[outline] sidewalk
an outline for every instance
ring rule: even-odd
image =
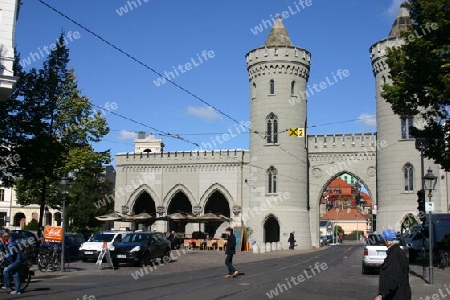
[[[428,276],[428,268],[425,269],[425,279],[424,274],[423,267],[418,264],[410,264],[410,283],[412,291],[413,299],[430,300],[438,300],[443,299],[450,295],[450,268],[447,268],[444,270],[434,267],[433,270],[433,284],[429,284]]]

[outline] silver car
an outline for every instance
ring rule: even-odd
[[[385,245],[382,239],[379,234],[369,234],[365,242],[363,251],[362,268],[362,274],[367,274],[370,269],[376,270],[380,268],[383,263],[386,256],[387,247]]]
[[[380,235],[376,233],[372,233],[368,235],[365,241],[363,252],[362,267],[362,274],[367,274],[369,270],[378,271],[380,267],[383,263],[386,257],[387,246],[385,246],[384,242]],[[408,252],[403,240],[400,237],[398,240],[400,247],[405,253],[408,258]]]

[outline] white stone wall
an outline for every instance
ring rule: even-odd
[[[384,83],[391,83],[388,74],[389,70],[385,60],[386,48],[401,45],[402,41],[395,39],[386,39],[374,44],[371,48],[371,54],[372,64],[376,82],[376,102],[377,136],[378,141],[383,141],[387,146],[377,150],[377,204],[378,208],[377,219],[377,232],[389,227],[399,230],[401,223],[406,215],[410,213],[417,215],[417,192],[421,187],[422,178],[421,169],[421,161],[420,152],[415,149],[415,139],[402,139],[401,130],[401,120],[399,116],[394,113],[389,103],[381,97],[382,87]],[[404,175],[403,168],[406,163],[412,164],[414,168],[414,187],[413,191],[405,191],[404,184]],[[446,211],[445,203],[441,197],[441,183],[438,181],[437,189],[433,200],[436,201],[437,211]],[[428,168],[431,167],[435,175],[440,173],[440,168],[430,161],[425,158],[424,163],[425,175]],[[416,120],[414,125],[418,126]]]
[[[137,198],[144,191],[151,195],[156,207],[163,206],[166,214],[172,196],[179,191],[184,192],[193,207],[198,205],[204,208],[210,194],[216,189],[222,193],[229,203],[230,215],[235,223],[240,224],[241,215],[233,216],[233,205],[242,205],[247,201],[248,187],[243,185],[245,174],[248,174],[248,152],[240,150],[230,150],[221,152],[217,151],[186,152],[156,153],[142,154],[138,153],[120,154],[116,156],[117,175],[116,179],[115,210],[121,212],[123,205],[127,205],[132,209]],[[130,227],[132,223],[116,222],[114,227]],[[158,222],[157,230],[166,231],[166,222]]]
[[[304,94],[309,73],[310,63],[310,53],[303,49],[291,46],[283,47],[269,46],[255,49],[247,53],[247,67],[249,75],[251,92],[250,119],[253,130],[259,133],[250,135],[250,165],[251,171],[248,182],[251,186],[249,203],[244,208],[244,213],[256,212],[247,219],[247,224],[254,229],[253,238],[260,246],[264,241],[264,224],[267,217],[273,215],[277,220],[280,226],[280,240],[284,249],[288,249],[287,240],[290,232],[295,231],[298,246],[302,249],[311,248],[310,224],[307,200],[307,170],[306,137],[292,137],[287,130],[294,127],[304,128],[306,120],[306,98]],[[265,139],[266,127],[266,117],[273,112],[278,118],[278,144],[267,144]],[[277,195],[267,194],[267,171],[272,165],[277,171]],[[269,94],[270,80],[274,79],[275,85],[275,94]],[[295,92],[291,94],[291,81],[295,81]],[[270,207],[262,209],[266,205]]]

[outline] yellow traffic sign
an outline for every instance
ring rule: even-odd
[[[291,136],[304,137],[305,131],[304,133],[304,128],[290,128],[289,131],[289,136]]]

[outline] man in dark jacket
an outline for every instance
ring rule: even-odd
[[[396,232],[391,229],[386,229],[381,234],[381,238],[383,238],[385,244],[388,248],[386,257],[380,269],[379,280],[379,293],[375,298],[375,300],[385,300],[389,299],[406,300],[411,300],[411,290],[409,282],[409,263],[405,254],[396,241]]]
[[[225,264],[228,268],[228,275],[224,276],[227,278],[232,278],[237,276],[238,272],[234,267],[232,263],[233,256],[235,253],[236,242],[236,238],[231,227],[228,227],[226,230],[227,236],[228,234],[226,249],[226,257]]]
[[[6,254],[1,258],[2,260],[6,259],[10,260],[10,264],[5,268],[3,272],[4,280],[4,285],[1,289],[8,290],[11,288],[10,279],[12,273],[12,275],[14,280],[14,284],[15,290],[10,293],[13,294],[21,294],[20,287],[20,275],[19,270],[21,262],[22,264],[23,259],[21,251],[20,252],[19,247],[14,240],[10,237],[8,233],[4,233],[2,237],[3,243],[6,247]]]

